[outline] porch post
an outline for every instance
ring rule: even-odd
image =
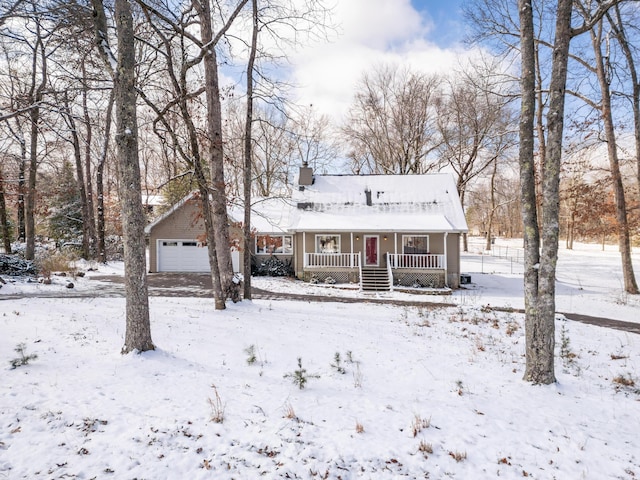
[[[397,254],[397,232],[394,232],[394,254],[398,255]]]
[[[353,255],[354,251],[353,246],[353,232],[350,232],[350,268],[353,268]]]
[[[302,233],[303,239],[302,237],[303,249],[302,247],[303,253],[303,270],[307,268],[308,264],[307,266],[306,245],[306,232],[303,231]]]
[[[448,232],[444,232],[444,259],[443,264],[445,272],[445,286],[449,287],[448,286],[448,281],[447,260],[447,242]]]

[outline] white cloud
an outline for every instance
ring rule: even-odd
[[[302,104],[313,104],[317,111],[326,114],[339,121],[347,111],[354,95],[356,86],[364,71],[376,64],[385,63],[405,64],[416,70],[431,72],[443,72],[459,66],[459,58],[472,55],[458,46],[450,48],[442,48],[429,38],[432,22],[425,12],[420,13],[412,7],[409,0],[351,0],[339,2],[334,15],[342,33],[335,41],[300,49],[291,56],[292,81],[299,87],[292,93],[296,102]]]

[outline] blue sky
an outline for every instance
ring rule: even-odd
[[[464,29],[463,20],[461,12],[463,0],[411,0],[412,6],[426,18],[433,21],[435,30],[428,36],[431,40],[442,46],[447,46],[462,41],[464,34]]]

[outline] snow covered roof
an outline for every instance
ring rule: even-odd
[[[291,214],[295,208],[290,199],[278,197],[270,198],[259,197],[252,199],[251,216],[251,227],[260,233],[282,233],[287,232],[291,224]],[[228,215],[236,222],[242,222],[244,218],[244,207],[239,205],[233,205],[228,208]]]
[[[468,228],[452,175],[445,173],[417,175],[315,175],[313,184],[293,192],[292,198],[253,198],[251,221],[252,228],[261,233],[275,233],[311,231],[336,232],[344,231],[435,232],[466,232]],[[146,233],[196,195],[195,191],[183,199],[145,228]],[[228,206],[229,217],[237,222],[242,222],[244,217],[243,205]]]
[[[313,184],[294,192],[292,199],[296,207],[291,226],[292,231],[320,230],[325,231],[377,231],[386,230],[399,232],[403,231],[462,232],[467,231],[467,225],[452,175],[445,173],[417,175],[315,175]]]

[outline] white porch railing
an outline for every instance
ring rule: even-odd
[[[444,255],[440,254],[394,254],[388,253],[388,261],[392,269],[393,268],[424,269],[444,269]]]
[[[311,268],[340,267],[347,268],[360,268],[360,253],[305,253],[304,260],[304,268]]]

